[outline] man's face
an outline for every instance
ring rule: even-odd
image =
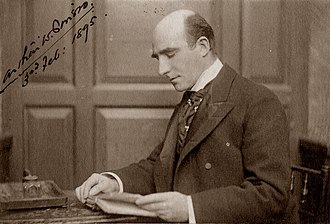
[[[203,71],[201,63],[201,55],[196,47],[192,48],[189,47],[185,37],[184,26],[183,24],[174,26],[173,27],[169,21],[169,24],[162,24],[156,27],[153,38],[153,53],[152,57],[156,58],[158,61],[158,71],[160,75],[168,78],[173,85],[177,91],[185,91],[191,88],[197,81],[200,75]]]

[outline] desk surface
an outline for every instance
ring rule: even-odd
[[[161,222],[159,219],[133,216],[107,214],[101,211],[93,211],[89,208],[78,201],[75,196],[73,191],[65,191],[65,193],[68,197],[68,202],[66,207],[60,207],[37,209],[28,209],[16,210],[0,211],[0,223],[111,223],[125,223],[132,222],[130,223],[139,222]]]

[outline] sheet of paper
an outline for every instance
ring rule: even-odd
[[[155,217],[158,216],[154,213],[143,209],[138,207],[135,203],[135,201],[142,196],[138,194],[122,193],[112,193],[110,194],[103,194],[97,196],[95,200],[95,203],[105,212],[111,214],[135,215],[140,216]]]

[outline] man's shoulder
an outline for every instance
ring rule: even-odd
[[[235,98],[238,98],[246,102],[253,101],[258,101],[264,99],[269,99],[278,100],[278,98],[276,94],[271,90],[262,84],[261,83],[257,83],[254,81],[248,78],[244,77],[228,65],[226,63],[224,66],[225,71],[226,71],[224,75],[229,75],[234,77],[231,88],[231,93],[230,95]]]

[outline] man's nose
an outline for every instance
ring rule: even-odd
[[[159,65],[158,71],[159,75],[163,76],[167,74],[170,70],[170,65],[166,59],[159,59],[159,63],[158,67]]]

